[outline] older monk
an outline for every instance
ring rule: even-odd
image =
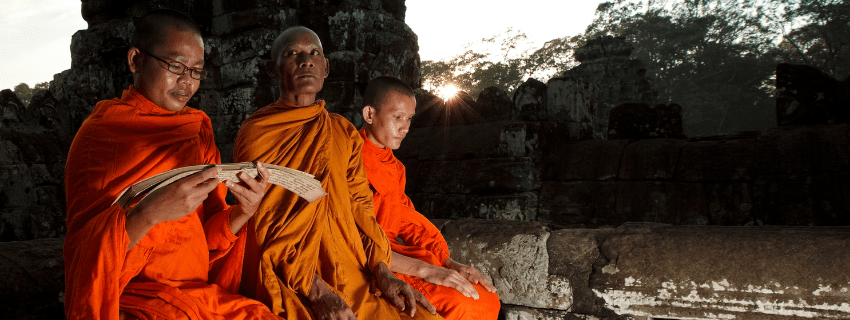
[[[391,243],[393,254],[391,269],[402,279],[421,292],[433,303],[440,315],[450,320],[470,319],[497,320],[500,303],[495,287],[475,268],[454,261],[450,256],[447,244],[440,232],[431,222],[415,210],[412,202],[405,194],[406,175],[404,165],[394,157],[392,150],[398,149],[409,130],[416,105],[414,91],[400,80],[390,77],[378,77],[370,82],[365,93],[365,105],[362,111],[365,124],[359,133],[365,141],[362,150],[363,163],[373,192],[376,217]]]
[[[372,206],[372,196],[362,164],[360,151],[363,141],[352,124],[339,115],[327,113],[324,101],[315,99],[329,73],[329,62],[324,56],[321,42],[315,33],[305,27],[294,27],[286,30],[274,40],[268,67],[270,74],[279,80],[280,98],[276,102],[257,111],[244,122],[238,134],[234,149],[234,159],[241,161],[260,161],[288,167],[310,173],[319,180],[329,195],[311,204],[300,199],[294,194],[276,186],[270,187],[249,227],[249,236],[245,263],[243,288],[245,293],[269,305],[272,311],[289,319],[376,319],[439,318],[433,307],[421,294],[393,275],[389,269],[391,253],[388,240],[375,219]],[[417,301],[430,312],[417,312]]]
[[[210,120],[203,112],[184,106],[205,76],[203,43],[197,25],[185,15],[168,9],[148,13],[138,24],[126,59],[135,81],[123,94],[121,98],[99,102],[77,133],[70,149],[65,171],[67,203],[67,234],[64,251],[66,284],[65,313],[68,319],[280,319],[261,303],[238,295],[245,239],[243,227],[256,210],[267,184],[268,170],[261,168],[262,177],[254,179],[243,173],[239,175],[241,182],[222,185],[214,176],[219,169],[209,169],[177,181],[152,193],[128,209],[112,204],[121,191],[138,181],[171,169],[191,165],[220,163],[220,156],[214,142]],[[235,196],[240,205],[230,207],[223,201],[228,188]]]

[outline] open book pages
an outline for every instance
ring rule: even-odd
[[[240,163],[233,163],[210,165],[199,165],[177,168],[152,176],[140,181],[125,189],[113,203],[125,208],[136,201],[142,199],[151,192],[209,167],[216,166],[222,169],[216,177],[222,182],[229,180],[236,182],[240,181],[237,177],[238,172],[245,172],[254,179],[259,173],[254,162],[242,162]],[[282,187],[295,193],[309,202],[313,202],[328,194],[322,188],[321,183],[308,173],[281,166],[263,163],[270,173],[269,182]]]

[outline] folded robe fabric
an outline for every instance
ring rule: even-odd
[[[363,162],[370,185],[374,192],[373,200],[376,218],[389,239],[392,251],[436,266],[445,267],[445,262],[449,257],[448,246],[440,231],[426,218],[415,210],[413,203],[405,193],[406,173],[404,165],[397,159],[390,148],[380,148],[368,139],[365,129],[361,129],[359,132],[364,141],[362,152]],[[396,275],[424,294],[435,306],[439,314],[449,320],[472,319],[497,319],[500,306],[500,302],[497,294],[488,292],[479,284],[474,284],[480,298],[476,300],[464,296],[453,288],[433,284],[416,277],[396,273]],[[396,240],[401,239],[403,243]]]
[[[311,204],[279,186],[270,186],[254,218],[249,222],[244,271],[243,287],[245,294],[269,305],[273,312],[289,319],[312,319],[309,304],[305,299],[312,285],[313,277],[317,275],[331,287],[352,309],[359,319],[392,319],[407,318],[386,300],[370,293],[371,273],[380,262],[390,263],[390,247],[372,212],[372,196],[362,166],[360,151],[363,142],[353,125],[341,116],[327,113],[321,100],[310,106],[298,107],[281,99],[255,112],[242,124],[234,148],[234,161],[259,161],[283,166],[313,174],[329,195]],[[422,319],[436,317],[419,309],[415,318]]]
[[[223,184],[214,190],[197,210],[181,219],[157,224],[130,251],[126,250],[130,240],[125,228],[126,210],[112,204],[121,191],[140,180],[171,169],[189,165],[220,163],[220,156],[214,142],[210,119],[201,111],[187,107],[178,113],[159,108],[131,87],[120,98],[99,102],[76,134],[66,162],[65,181],[67,204],[67,233],[64,250],[66,287],[65,296],[66,319],[119,319],[119,311],[143,319],[279,319],[260,303],[238,295],[245,237],[233,235],[229,225],[230,208],[224,200],[227,190]]]

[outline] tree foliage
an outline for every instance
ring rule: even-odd
[[[570,38],[562,38],[551,40],[538,49],[522,49],[530,46],[526,34],[508,27],[506,32],[466,45],[464,53],[443,61],[422,61],[423,86],[427,89],[435,89],[446,84],[452,84],[475,97],[485,88],[494,86],[511,93],[529,77],[538,77],[547,79],[568,69],[567,66],[575,66],[572,56],[573,47]]]
[[[614,0],[598,5],[595,19],[582,34],[552,40],[541,47],[520,52],[519,42],[526,39],[524,34],[513,30],[489,39],[482,39],[482,43],[501,44],[502,55],[470,50],[449,60],[423,63],[424,83],[433,85],[452,81],[475,96],[483,88],[494,85],[510,92],[529,76],[544,80],[577,64],[571,54],[588,40],[605,35],[624,36],[635,48],[631,58],[643,61],[662,102],[682,104],[686,132],[693,136],[751,130],[762,130],[775,124],[774,84],[776,63],[783,62],[812,65],[841,80],[850,75],[850,0]]]
[[[35,93],[41,90],[45,90],[49,88],[49,82],[39,82],[41,83],[36,83],[34,87],[30,88],[26,83],[21,83],[13,88],[13,91],[16,95],[24,104],[24,105],[28,105]]]

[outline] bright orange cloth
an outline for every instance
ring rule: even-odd
[[[175,168],[190,165],[219,163],[220,156],[214,142],[210,119],[202,112],[188,107],[179,112],[170,112],[155,105],[140,94],[131,86],[121,98],[99,102],[77,133],[70,149],[65,171],[67,206],[67,234],[64,250],[66,286],[65,297],[66,319],[119,319],[119,310],[142,319],[279,319],[260,303],[238,295],[245,238],[233,235],[229,225],[230,207],[225,204],[226,187],[220,184],[196,211],[181,219],[157,224],[130,251],[126,250],[130,240],[125,228],[126,210],[111,204],[123,189],[144,178]]]
[[[445,262],[449,257],[448,246],[440,231],[426,218],[415,210],[412,202],[405,193],[406,176],[405,167],[393,154],[390,148],[380,148],[367,138],[365,129],[361,129],[360,134],[365,142],[362,149],[363,164],[371,187],[374,193],[374,204],[376,217],[391,243],[392,251],[436,266],[445,267]],[[497,319],[500,303],[497,293],[489,293],[481,284],[473,284],[480,296],[479,301],[466,297],[453,288],[433,284],[416,277],[396,273],[396,275],[424,294],[435,306],[439,314],[449,320],[472,319]],[[403,243],[396,240],[401,239]]]
[[[277,186],[270,186],[256,214],[249,223],[243,285],[244,293],[269,305],[272,311],[289,319],[311,319],[310,308],[306,298],[316,274],[343,298],[359,319],[408,319],[386,300],[370,294],[371,272],[381,262],[390,264],[390,248],[386,237],[372,214],[372,195],[363,170],[360,151],[363,142],[353,125],[341,116],[327,113],[321,100],[308,107],[297,107],[282,99],[257,111],[242,124],[234,148],[234,160],[239,161],[259,161],[288,167],[313,174],[329,195],[309,204],[295,194]],[[417,319],[436,317],[420,310],[416,315]]]

